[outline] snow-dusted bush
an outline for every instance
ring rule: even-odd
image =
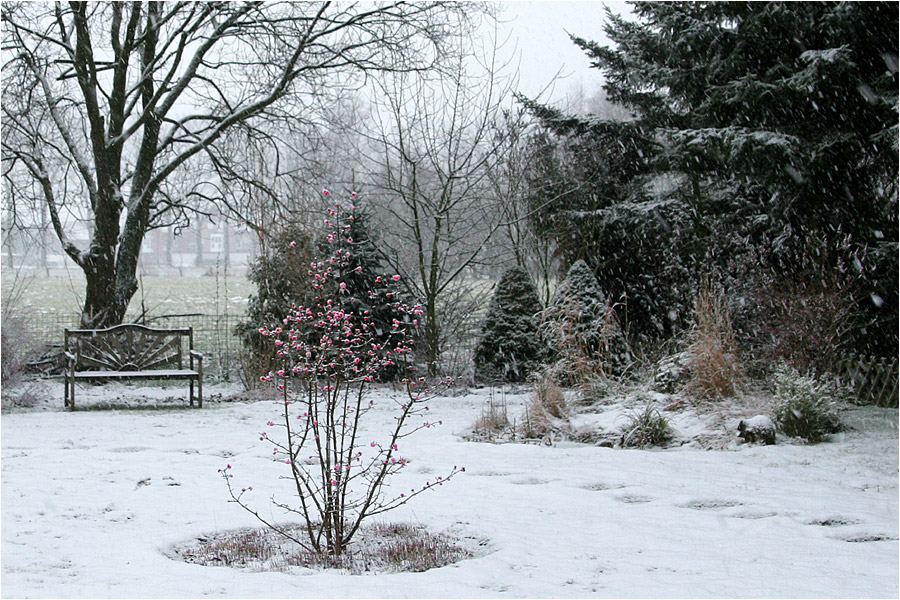
[[[482,381],[523,382],[539,364],[541,352],[536,319],[541,307],[537,293],[527,273],[518,266],[508,270],[502,275],[490,304],[482,329],[481,338],[474,354],[475,378]]]
[[[853,268],[846,266],[841,270],[828,269],[814,263],[805,271],[790,274],[770,273],[768,280],[760,285],[761,304],[753,336],[760,347],[758,353],[772,362],[784,362],[803,371],[813,370],[820,373],[833,371],[853,340],[853,333],[861,319],[861,311],[854,296],[855,281],[846,273],[856,273]]]
[[[0,328],[0,380],[4,385],[21,372],[24,362],[24,355],[23,350],[28,338],[24,322],[12,315],[3,319],[2,328]]]
[[[582,384],[595,376],[617,375],[624,372],[630,361],[630,352],[616,315],[591,270],[584,261],[578,260],[570,268],[565,279],[558,288],[550,305],[541,314],[540,334],[550,350],[558,358],[554,369],[564,384]]]
[[[657,361],[652,372],[652,384],[654,389],[660,392],[669,394],[674,393],[686,385],[690,377],[690,367],[691,357],[689,352],[682,351],[667,355]]]
[[[634,410],[627,418],[627,422],[620,427],[621,437],[621,446],[641,448],[655,446],[664,446],[672,440],[674,434],[667,418],[662,415],[657,407],[652,403],[648,403],[643,410]]]
[[[705,399],[716,399],[735,395],[743,374],[738,361],[730,315],[722,290],[716,287],[706,279],[702,283],[694,305],[695,324],[690,334],[691,343],[688,349],[690,369],[690,378],[685,387],[690,394]]]
[[[828,434],[840,431],[841,427],[840,421],[830,395],[826,387],[811,376],[802,375],[794,369],[786,368],[775,374],[775,389],[776,401],[773,411],[776,423],[781,431],[788,436],[802,438],[812,443],[820,441]]]
[[[339,203],[330,211],[325,223],[332,252],[328,258],[307,264],[307,275],[315,295],[309,303],[293,305],[279,326],[259,327],[259,334],[272,346],[281,366],[260,378],[276,386],[282,396],[281,414],[266,424],[279,434],[261,433],[261,439],[273,445],[273,455],[287,464],[297,497],[294,503],[273,500],[275,506],[303,518],[304,526],[299,534],[277,525],[271,517],[252,508],[245,498],[252,488],[234,488],[230,464],[221,470],[232,500],[256,516],[261,522],[311,552],[338,555],[345,552],[364,520],[399,507],[426,490],[441,485],[463,469],[453,468],[446,476],[434,478],[422,486],[404,493],[386,488],[387,480],[406,466],[408,459],[399,448],[404,439],[416,431],[440,424],[428,419],[427,398],[434,394],[423,378],[413,380],[407,360],[412,350],[411,332],[418,327],[422,309],[396,301],[391,306],[394,315],[388,332],[380,331],[367,309],[358,314],[342,307],[349,277],[359,273],[360,265],[353,265],[354,241],[348,234],[354,217],[352,206],[345,210]],[[375,403],[366,396],[382,370],[396,368],[400,374],[406,397],[396,401],[396,415],[386,439],[374,440],[361,427]]]
[[[243,382],[248,389],[259,386],[260,377],[271,371],[277,363],[277,355],[272,345],[261,336],[259,328],[284,321],[293,303],[306,303],[311,297],[312,290],[306,272],[313,257],[312,236],[306,229],[294,224],[285,224],[267,233],[261,246],[260,252],[248,271],[248,279],[256,285],[257,293],[250,296],[247,309],[247,319],[236,326],[235,331],[246,351],[241,357],[242,376]]]

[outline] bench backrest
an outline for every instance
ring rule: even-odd
[[[89,330],[85,329],[65,330],[65,350],[76,357],[75,370],[118,371],[142,371],[160,369],[182,368],[184,361],[183,341],[187,339],[188,349],[193,350],[193,328],[157,329],[135,324],[123,324],[104,329]]]

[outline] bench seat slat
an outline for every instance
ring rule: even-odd
[[[152,378],[194,378],[199,377],[199,371],[183,369],[182,370],[174,369],[165,370],[160,368],[159,370],[143,371],[76,371],[73,376],[77,379],[112,379],[119,378],[123,379]]]

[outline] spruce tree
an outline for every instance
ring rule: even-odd
[[[353,204],[357,196],[353,195],[350,203],[338,203],[328,210],[327,219],[333,220],[337,227],[346,234],[337,239],[333,236],[324,235],[318,239],[317,246],[320,257],[339,253],[345,259],[340,278],[329,279],[324,284],[335,304],[361,321],[365,319],[375,326],[373,339],[381,343],[387,342],[393,333],[394,321],[397,315],[395,304],[407,302],[398,292],[389,286],[391,276],[383,272],[383,265],[376,246],[378,242],[370,227],[370,216],[366,209]],[[379,380],[390,381],[396,374],[396,367],[385,366],[378,373]],[[331,265],[322,263],[321,268],[326,269]]]
[[[259,333],[259,328],[272,326],[282,322],[289,312],[293,304],[308,302],[312,297],[312,290],[309,285],[307,273],[313,256],[313,238],[304,228],[296,224],[289,223],[282,225],[270,232],[248,272],[248,279],[256,285],[257,292],[249,297],[246,320],[239,323],[235,328],[235,334],[248,352],[242,358],[243,381],[249,388],[257,385],[260,376],[269,372],[275,364],[275,353],[271,345]]]
[[[559,141],[558,148],[589,147],[591,141],[627,150],[636,138],[652,142],[640,148],[645,168],[631,174],[618,168],[599,178],[630,194],[581,194],[592,201],[572,212],[565,204],[548,205],[556,227],[553,232],[568,260],[585,257],[614,293],[627,292],[630,299],[629,318],[641,334],[650,332],[685,304],[683,296],[673,307],[669,291],[687,273],[723,270],[738,252],[760,249],[762,263],[784,277],[805,270],[813,255],[837,272],[843,264],[856,264],[856,303],[870,314],[858,331],[858,348],[896,356],[898,311],[897,256],[898,4],[892,2],[632,2],[634,18],[621,18],[609,11],[605,32],[614,45],[608,48],[579,37],[572,38],[602,73],[607,98],[629,109],[635,117],[627,123],[614,123],[595,117],[569,117],[531,102],[530,109]],[[576,168],[572,178],[554,183],[554,191],[583,188],[591,172]],[[623,243],[628,230],[646,232]],[[621,274],[602,262],[612,256]],[[581,231],[593,237],[582,244]],[[564,157],[562,165],[579,165]],[[653,278],[639,284],[646,272]]]
[[[615,312],[609,303],[593,272],[584,261],[578,260],[570,268],[565,278],[556,291],[550,305],[542,313],[541,333],[545,342],[561,363],[562,371],[583,379],[586,374],[621,374],[628,365],[630,354]]]
[[[541,350],[536,319],[541,307],[537,292],[527,273],[518,266],[504,272],[490,303],[474,358],[476,380],[482,381],[522,382],[539,365]]]

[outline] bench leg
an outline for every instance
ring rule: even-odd
[[[67,377],[65,383],[65,408],[71,411],[75,411],[75,382],[74,378]]]
[[[194,402],[194,383],[193,379],[189,379],[189,406],[193,408]]]
[[[201,375],[198,379],[198,408],[202,408],[203,404],[202,383],[202,373]]]

